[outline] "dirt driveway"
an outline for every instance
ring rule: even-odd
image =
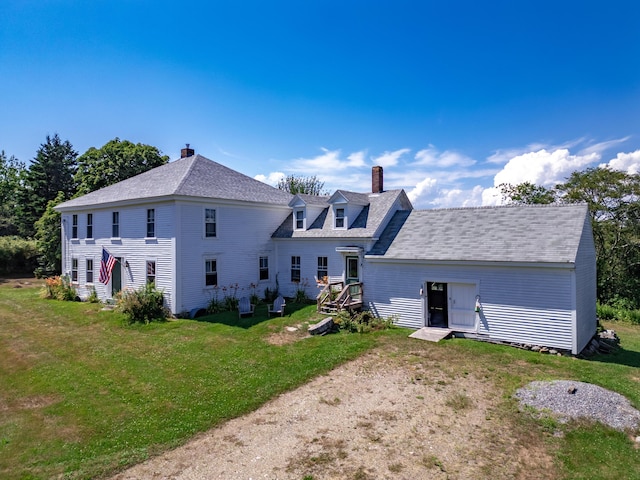
[[[203,434],[181,447],[120,473],[113,479],[271,479],[317,480],[326,479],[471,479],[554,478],[553,461],[544,449],[528,443],[522,435],[513,435],[495,408],[502,394],[490,381],[464,371],[457,377],[433,367],[433,359],[421,358],[420,349],[409,357],[398,358],[380,350],[366,355],[275,399],[256,411]]]

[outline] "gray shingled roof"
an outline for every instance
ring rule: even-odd
[[[316,219],[307,219],[313,223],[305,231],[293,230],[293,218],[290,214],[271,237],[274,238],[365,238],[374,236],[396,200],[400,199],[402,208],[408,210],[412,207],[403,190],[394,190],[376,194],[364,194],[349,192],[355,196],[350,197],[360,199],[367,198],[369,203],[352,223],[350,228],[343,230],[333,229],[331,217],[328,213],[330,207],[325,208]]]
[[[172,196],[184,196],[258,202],[270,204],[287,205],[293,196],[291,195],[199,155],[183,158],[112,185],[60,204],[56,208],[60,210],[67,210],[79,207]]]
[[[512,206],[454,209],[415,210],[409,213],[398,212],[389,223],[369,254],[381,256],[386,259],[438,261],[521,262],[574,263],[588,213],[586,205],[579,204],[566,205]]]

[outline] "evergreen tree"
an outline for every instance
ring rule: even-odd
[[[78,168],[75,178],[78,187],[77,192],[79,196],[116,183],[167,163],[169,159],[168,156],[163,156],[156,147],[142,144],[135,144],[127,140],[121,141],[117,137],[98,149],[92,147],[78,158]]]
[[[31,164],[25,173],[22,187],[19,191],[18,198],[18,203],[16,211],[18,231],[24,237],[33,237],[35,233],[35,223],[42,215],[47,207],[48,202],[58,197],[58,192],[62,192],[65,199],[71,198],[75,192],[74,175],[76,171],[76,163],[77,153],[73,148],[69,141],[61,141],[57,133],[52,137],[46,136],[46,142],[42,144]]]

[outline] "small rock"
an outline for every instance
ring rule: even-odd
[[[572,386],[568,388],[567,392],[570,394],[575,394],[577,390],[578,389],[574,386]]]
[[[549,349],[547,347],[543,347],[539,349],[540,353],[549,353]]]
[[[298,328],[290,326],[287,326],[286,329],[288,332],[294,332],[298,330]]]
[[[531,347],[531,351],[536,351],[534,352],[540,351],[541,347],[537,346],[535,346],[535,345]]]
[[[559,352],[558,351],[554,349],[550,349],[548,353],[551,355],[557,355]]]

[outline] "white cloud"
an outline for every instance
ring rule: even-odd
[[[623,171],[629,174],[636,174],[640,173],[640,150],[628,153],[618,153],[616,158],[610,160],[608,163],[599,165],[602,167],[608,167],[615,170]]]
[[[502,195],[500,189],[496,187],[489,187],[491,188],[486,188],[482,190],[481,197],[482,199],[481,204],[484,206],[494,206],[503,204]]]
[[[441,208],[464,207],[473,207],[482,205],[482,197],[484,188],[480,186],[476,186],[469,190],[454,188],[456,189],[443,190],[438,197],[431,202],[434,206]]]
[[[381,155],[372,159],[373,165],[378,165],[384,167],[382,168],[396,166],[400,157],[410,152],[410,149],[406,148],[393,151],[386,151]]]
[[[550,187],[562,182],[574,171],[579,170],[600,159],[600,153],[594,152],[584,155],[571,155],[568,149],[557,149],[553,151],[541,150],[522,154],[510,159],[501,171],[494,176],[494,187],[504,183],[517,185],[524,182],[530,182],[534,184]]]
[[[627,136],[622,138],[603,142],[596,143],[585,148],[581,150],[578,154],[583,155],[591,153],[601,153],[610,148],[625,142],[631,137]]]
[[[261,174],[255,175],[254,179],[273,186],[277,185],[280,179],[286,176],[283,172],[271,172],[266,176]]]
[[[434,178],[427,177],[422,180],[416,184],[416,186],[407,193],[407,195],[411,202],[415,205],[422,204],[428,202],[427,198],[429,198],[436,190],[436,184],[437,182]]]
[[[477,162],[469,157],[454,151],[446,150],[443,152],[439,152],[433,145],[429,145],[429,147],[421,150],[416,153],[415,158],[417,161],[414,165],[428,166],[441,168],[460,167],[468,167],[473,165]]]
[[[361,167],[366,167],[365,155],[366,151],[355,152],[350,154],[347,158],[349,167],[354,167],[352,168]]]

